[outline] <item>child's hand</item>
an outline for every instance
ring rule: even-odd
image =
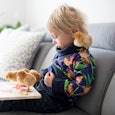
[[[51,87],[52,87],[52,82],[55,76],[53,72],[47,72],[44,78],[44,82],[46,86]]]

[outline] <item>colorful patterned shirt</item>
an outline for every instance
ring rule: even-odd
[[[88,50],[83,50],[82,52],[81,48],[77,47],[73,45],[70,46],[62,50],[57,48],[57,50],[56,48],[57,53],[54,58],[51,66],[43,70],[42,69],[43,75],[43,77],[41,81],[40,80],[40,85],[50,96],[54,96],[57,98],[62,100],[71,99],[78,96],[83,95],[89,92],[92,86],[93,80],[94,82],[95,64],[95,60],[91,54],[90,54]],[[52,71],[54,73],[55,77],[53,80],[52,84],[52,88],[48,87],[44,84],[44,80],[43,80],[45,75],[48,71]]]

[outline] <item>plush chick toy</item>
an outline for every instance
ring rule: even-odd
[[[73,35],[74,39],[74,45],[79,46],[77,47],[82,47],[86,49],[90,48],[89,47],[92,43],[92,37],[90,35],[82,33],[83,32],[77,32]]]
[[[35,70],[31,70],[24,68],[25,69],[21,69],[16,71],[8,71],[6,74],[6,80],[13,81],[11,82],[16,82],[16,86],[14,86],[18,89],[20,89],[22,87],[27,87],[26,91],[29,92],[30,90],[30,88],[29,87],[34,85],[36,82],[40,80],[42,75]]]

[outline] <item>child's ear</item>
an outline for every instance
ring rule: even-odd
[[[70,30],[72,34],[76,33],[77,32],[77,28],[75,27],[71,27]]]

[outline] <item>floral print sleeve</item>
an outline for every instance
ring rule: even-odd
[[[94,78],[95,63],[95,59],[91,56],[87,50],[85,50],[78,53],[75,53],[71,55],[69,55],[63,58],[63,62],[62,60],[61,64],[57,63],[55,63],[55,66],[60,70],[61,70],[66,77],[66,78],[63,83],[64,83],[64,90],[65,94],[69,97],[74,96],[83,95],[89,92],[92,86],[92,85]]]

